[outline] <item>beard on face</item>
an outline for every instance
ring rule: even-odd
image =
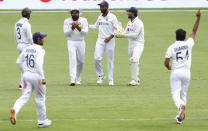
[[[128,18],[131,19],[132,17],[132,15],[128,15]]]
[[[103,9],[102,11],[101,9],[101,13],[105,14],[107,11],[107,9]]]
[[[79,17],[80,16],[72,16],[72,19],[75,21],[77,21]]]

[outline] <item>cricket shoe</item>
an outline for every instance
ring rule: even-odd
[[[19,88],[17,89],[22,90],[22,85],[19,85]]]
[[[109,86],[113,86],[114,84],[113,80],[110,80],[109,82]]]
[[[81,80],[79,78],[77,81],[76,79],[76,84],[79,85],[81,85]]]
[[[11,109],[10,112],[11,113],[10,120],[11,124],[15,125],[16,124],[16,120],[15,109]]]
[[[75,86],[75,83],[70,83],[70,86]]]
[[[52,123],[52,121],[47,119],[44,123],[38,124],[38,128],[41,128],[50,126]]]
[[[180,109],[179,110],[179,116],[182,121],[185,119],[185,111],[186,105],[181,105]]]
[[[127,84],[130,86],[138,86],[140,84],[139,81],[132,80],[132,81]]]
[[[97,82],[97,84],[102,84],[104,79],[105,79],[105,76],[99,76]]]
[[[176,116],[176,124],[182,124],[182,121],[179,116]]]
[[[71,81],[70,84],[70,86],[75,86],[75,81]]]

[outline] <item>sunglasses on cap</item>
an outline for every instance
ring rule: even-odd
[[[71,14],[79,14],[79,10],[73,10],[72,9]]]

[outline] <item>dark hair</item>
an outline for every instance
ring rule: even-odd
[[[176,29],[176,40],[179,41],[184,41],[186,37],[186,31],[182,29],[178,29],[177,31]]]
[[[26,17],[31,14],[32,11],[28,8],[24,8],[21,13],[22,15],[22,17]]]

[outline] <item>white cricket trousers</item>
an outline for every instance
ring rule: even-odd
[[[104,72],[103,71],[101,62],[103,53],[104,53],[105,51],[106,55],[108,70],[108,77],[109,81],[113,81],[113,77],[114,63],[114,53],[115,43],[115,39],[113,38],[107,43],[104,42],[105,39],[102,39],[98,38],[98,40],[97,40],[94,54],[95,66],[95,68],[97,76],[104,76]]]
[[[38,124],[41,124],[45,122],[46,118],[46,109],[45,102],[46,86],[42,84],[42,81],[38,73],[25,72],[23,75],[23,83],[22,96],[16,100],[15,105],[14,103],[13,109],[15,109],[16,116],[17,116],[22,107],[27,103],[31,95],[33,90],[34,90],[35,94],[35,98],[36,108]]]
[[[17,45],[17,49],[19,53],[20,55],[22,51],[28,46],[30,45],[28,44],[19,44]],[[20,85],[23,86],[23,73],[21,71],[21,76]]]
[[[76,41],[68,40],[68,46],[69,62],[69,71],[71,82],[73,82],[74,83],[77,79],[77,81],[81,80],[81,75],[84,63],[85,55],[85,47],[86,45],[84,40],[82,41]]]
[[[131,74],[132,80],[138,81],[139,79],[139,65],[140,59],[142,55],[144,48],[144,44],[130,43],[128,47],[128,54],[129,58],[130,62],[129,60]],[[132,69],[131,70],[133,63],[136,63],[138,68]]]
[[[177,107],[179,109],[182,104],[186,104],[187,102],[187,94],[188,88],[190,81],[190,70],[186,69],[175,69],[177,70],[172,70],[170,78],[170,82],[171,92],[173,100]]]

